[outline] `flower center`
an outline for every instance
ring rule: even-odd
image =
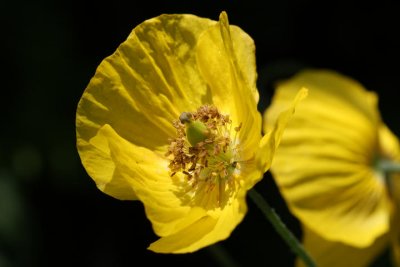
[[[175,177],[175,174],[181,173],[182,179],[175,179],[179,189],[177,193],[184,203],[194,206],[201,206],[207,209],[212,209],[226,205],[231,196],[235,193],[238,186],[238,175],[240,166],[238,162],[239,148],[237,141],[237,134],[240,130],[240,125],[232,130],[232,123],[228,115],[222,115],[215,106],[204,105],[200,107],[195,113],[184,112],[174,124],[177,131],[177,137],[171,141],[166,156],[170,156],[170,162],[169,166],[171,173],[171,177]]]

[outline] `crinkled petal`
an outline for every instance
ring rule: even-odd
[[[137,198],[133,189],[116,171],[116,164],[112,161],[108,141],[101,135],[97,135],[87,142],[82,139],[78,139],[78,144],[80,154],[85,156],[81,157],[82,163],[85,167],[88,173],[94,180],[98,188],[102,191],[112,196],[122,200],[136,200]]]
[[[203,247],[204,247],[210,244],[205,240],[205,236],[216,226],[217,221],[211,217],[207,216],[202,218],[186,228],[179,232],[159,239],[151,244],[148,249],[160,253],[184,253],[193,252]]]
[[[298,107],[299,102],[306,98],[308,94],[308,89],[303,88],[298,91],[293,100],[286,105],[284,110],[282,110],[280,114],[278,114],[276,119],[273,124],[269,128],[265,130],[265,134],[261,140],[260,145],[257,156],[258,164],[260,164],[265,172],[269,168],[276,150],[278,147],[285,129],[295,112],[297,105]]]
[[[202,218],[181,231],[169,236],[166,236],[161,238],[150,245],[149,249],[156,252],[167,253],[185,253],[192,252],[225,239],[229,237],[231,233],[242,220],[247,211],[247,207],[244,198],[245,192],[241,191],[239,196],[233,199],[231,204],[225,206],[223,210],[219,211],[209,212],[208,216]]]
[[[103,180],[109,183],[114,165],[110,157],[100,151],[94,152],[89,142],[97,133],[103,125],[108,124],[123,138],[136,145],[146,147],[155,151],[164,151],[168,143],[168,138],[176,135],[172,122],[178,118],[181,112],[194,110],[203,103],[207,87],[198,70],[196,63],[195,49],[200,33],[217,22],[191,15],[163,15],[144,22],[135,28],[124,43],[120,45],[114,54],[102,61],[82,96],[78,105],[76,117],[77,144],[79,153],[84,165],[89,171],[89,175],[96,180]],[[134,198],[127,195],[119,189],[104,191],[118,198],[125,199]],[[99,152],[99,156],[94,155]]]
[[[153,149],[165,145],[169,137],[175,135],[175,130],[172,125],[172,121],[177,119],[181,112],[199,106],[207,87],[201,78],[196,66],[194,49],[200,34],[211,25],[216,23],[209,20],[190,15],[163,15],[146,21],[135,28],[129,36],[127,40],[120,45],[114,54],[102,61],[86,89],[79,103],[77,113],[77,130],[78,138],[87,141],[91,139],[104,124],[110,124],[122,137],[135,144]]]
[[[210,240],[210,245],[212,240],[218,241],[223,240],[229,237],[231,233],[242,220],[247,212],[246,197],[246,192],[247,192],[244,188],[240,188],[237,193],[237,194],[231,197],[229,204],[225,206],[222,210],[208,211],[208,215],[218,220],[216,225],[212,232],[208,233],[207,239]]]
[[[256,153],[255,159],[251,161],[243,163],[243,167],[241,170],[242,175],[244,178],[246,188],[251,188],[255,184],[262,178],[264,173],[270,168],[276,150],[279,145],[282,135],[286,126],[289,122],[294,113],[297,106],[307,95],[308,90],[304,88],[299,90],[297,94],[294,98],[291,103],[286,103],[286,109],[281,112],[276,120],[272,126],[267,130],[265,135],[262,138]]]
[[[306,86],[309,90],[309,95],[298,107],[295,115],[284,131],[280,146],[277,150],[271,169],[273,175],[292,212],[309,228],[327,240],[338,241],[359,247],[369,246],[380,236],[388,231],[391,206],[383,179],[373,171],[372,165],[378,146],[378,133],[379,115],[377,111],[375,94],[368,92],[354,81],[336,73],[327,71],[304,71],[288,81],[279,85],[271,105],[266,112],[264,126],[267,131],[274,123],[279,113],[290,101],[299,87]]]
[[[388,236],[386,235],[378,239],[370,246],[366,248],[360,248],[354,247],[338,242],[329,241],[316,234],[308,229],[304,229],[303,238],[303,243],[305,248],[314,260],[318,267],[364,267],[369,266],[372,261],[387,247]],[[296,267],[302,267],[306,265],[298,258],[296,261]]]
[[[157,235],[161,236],[170,235],[181,230],[199,219],[205,215],[205,211],[200,208],[193,208],[186,206],[182,206],[181,201],[176,195],[177,189],[174,184],[172,179],[168,173],[168,161],[162,157],[146,148],[136,146],[119,136],[115,130],[109,125],[105,125],[100,130],[93,143],[99,143],[101,139],[104,146],[108,148],[111,159],[115,162],[115,169],[113,175],[114,183],[120,183],[134,192],[138,199],[142,201],[145,207],[146,214],[152,225]]]
[[[257,110],[258,94],[256,86],[256,76],[255,51],[253,40],[244,32],[240,28],[229,25],[226,13],[222,12],[220,18],[220,20],[218,24],[210,28],[202,34],[197,47],[197,60],[200,71],[209,86],[210,93],[212,98],[210,100],[222,113],[229,114],[235,128],[241,124],[243,124],[238,134],[242,151],[241,155],[243,160],[249,159],[253,156],[261,137],[261,115]]]

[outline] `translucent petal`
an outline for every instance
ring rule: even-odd
[[[294,113],[296,108],[300,101],[304,99],[307,95],[307,89],[301,89],[293,99],[291,103],[286,103],[286,109],[279,113],[278,117],[272,126],[268,129],[266,134],[262,138],[258,148],[256,152],[255,158],[249,161],[241,163],[241,176],[243,176],[245,184],[243,185],[247,188],[250,188],[262,178],[264,173],[270,168],[272,160],[276,150],[279,145],[281,137],[285,128],[287,124],[290,120]]]
[[[193,252],[210,244],[203,238],[216,226],[217,220],[216,220],[208,216],[202,218],[186,228],[179,232],[169,236],[163,237],[154,242],[150,244],[149,249],[155,252],[164,253],[184,253]]]
[[[181,231],[169,236],[166,236],[161,238],[150,245],[149,249],[156,252],[167,253],[185,253],[192,252],[204,247],[225,239],[229,237],[234,228],[241,222],[244,216],[247,211],[247,207],[244,200],[244,192],[242,191],[238,197],[234,199],[230,205],[226,205],[222,211],[215,211],[207,216],[202,218]]]
[[[245,160],[253,156],[259,142],[261,135],[261,117],[257,109],[258,95],[256,85],[256,72],[254,44],[251,38],[239,28],[234,26],[229,26],[227,15],[223,12],[220,17],[220,22],[203,33],[199,41],[197,48],[197,60],[200,71],[208,84],[214,105],[219,108],[222,113],[229,114],[235,128],[241,124],[243,124],[239,133],[240,146],[242,150],[242,159]]]
[[[390,160],[400,162],[400,144],[398,139],[390,130],[385,124],[381,124],[379,128],[379,142],[380,152],[382,156],[388,160]]]
[[[279,113],[291,100],[300,86],[306,86],[309,90],[309,95],[297,108],[295,114],[285,130],[279,147],[276,152],[271,169],[273,175],[292,212],[308,227],[324,238],[333,241],[340,241],[358,247],[364,247],[372,244],[375,240],[389,229],[390,213],[391,206],[383,179],[373,171],[372,166],[379,146],[378,137],[379,116],[376,105],[376,96],[362,88],[360,84],[334,72],[324,71],[306,71],[279,85],[271,105],[265,113],[264,129],[268,130],[275,122]]]
[[[155,232],[160,236],[170,235],[193,223],[205,215],[205,210],[198,208],[193,208],[181,205],[181,201],[176,194],[177,190],[168,172],[168,161],[154,152],[142,147],[136,146],[119,136],[115,130],[108,125],[104,125],[101,129],[96,137],[96,142],[102,141],[104,146],[108,147],[111,159],[115,162],[114,178],[116,177],[115,183],[121,182],[122,186],[131,188],[135,193],[138,199],[142,201],[145,207],[146,214],[148,218],[152,223]]]
[[[265,171],[269,168],[276,150],[280,143],[284,130],[294,114],[299,102],[303,100],[308,95],[308,89],[303,88],[298,91],[296,95],[286,104],[284,109],[278,114],[276,120],[272,123],[270,127],[265,129],[265,134],[262,139],[258,151],[257,158],[258,164],[262,164],[263,170]]]
[[[78,145],[80,148],[79,152],[81,153],[82,162],[88,173],[94,180],[98,188],[105,193],[121,200],[136,200],[137,198],[133,188],[119,175],[115,172],[116,166],[111,157],[110,151],[107,140],[101,136],[95,136],[88,142],[78,138]]]
[[[182,111],[191,111],[201,105],[206,93],[206,85],[201,77],[196,65],[195,48],[200,34],[211,25],[217,23],[210,20],[190,15],[163,15],[146,21],[135,28],[124,43],[120,45],[114,54],[102,61],[86,89],[78,105],[77,114],[77,138],[88,142],[104,124],[110,124],[117,132],[122,137],[134,144],[156,150],[163,148],[168,141],[168,137],[175,135],[175,130],[172,125],[172,121],[177,119]]]
[[[244,188],[240,188],[235,196],[232,197],[229,204],[225,206],[222,210],[210,211],[207,213],[212,217],[218,220],[213,230],[205,237],[210,243],[213,242],[223,240],[229,237],[231,233],[235,228],[243,219],[247,212],[246,197],[246,191]]]
[[[196,66],[195,47],[201,33],[216,22],[191,15],[163,15],[144,22],[135,28],[125,42],[120,45],[114,54],[102,61],[82,96],[77,109],[76,120],[77,144],[80,157],[90,176],[97,181],[98,185],[107,184],[108,189],[100,188],[105,192],[121,199],[134,199],[134,194],[119,182],[120,188],[114,188],[112,173],[115,167],[108,153],[89,143],[103,125],[108,124],[122,137],[133,144],[146,147],[155,151],[164,151],[168,143],[168,138],[175,135],[175,130],[172,125],[182,111],[194,110],[203,103],[206,93],[206,85],[200,75]]]
[[[387,244],[388,235],[386,235],[381,237],[374,242],[374,244],[366,248],[360,248],[354,247],[338,242],[332,242],[324,239],[308,229],[305,229],[303,235],[303,243],[306,249],[314,260],[317,266],[322,267],[366,267],[381,253]],[[296,264],[297,267],[302,267],[306,265],[299,259],[297,259]]]

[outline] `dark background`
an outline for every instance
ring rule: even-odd
[[[253,1],[125,1],[26,1],[4,1],[0,4],[1,56],[1,100],[0,111],[2,115],[0,138],[0,267],[41,266],[74,266],[99,267],[152,266],[156,264],[167,266],[222,266],[213,248],[206,248],[192,254],[178,255],[155,254],[145,249],[156,238],[139,202],[125,202],[114,199],[100,192],[88,176],[80,163],[75,146],[75,110],[80,97],[96,68],[103,58],[111,54],[137,24],[162,13],[190,13],[217,20],[220,12],[226,9],[231,23],[239,26],[255,40],[261,102],[259,107],[262,112],[268,104],[272,91],[272,84],[276,79],[285,77],[306,66],[333,69],[353,77],[380,95],[380,107],[383,119],[396,134],[400,136],[400,128],[397,120],[400,109],[398,102],[400,45],[398,40],[400,20],[398,1],[376,1],[371,4],[351,2],[298,0]],[[249,201],[249,211],[243,222],[235,229],[230,238],[218,244],[236,261],[237,266],[292,266],[294,256],[253,204]],[[270,175],[266,174],[257,187],[297,236],[301,234],[298,222],[289,213]],[[376,264],[384,265],[384,259]]]

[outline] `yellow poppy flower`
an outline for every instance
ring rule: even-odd
[[[150,245],[149,250],[165,253],[181,253],[192,252],[228,237],[233,230],[242,220],[247,210],[245,199],[246,193],[263,175],[270,165],[271,159],[283,129],[295,105],[305,94],[303,90],[266,137],[261,137],[261,114],[257,111],[258,93],[256,86],[255,48],[252,39],[238,27],[229,25],[226,13],[222,11],[219,22],[188,14],[162,15],[148,20],[137,26],[113,54],[102,61],[82,96],[78,105],[76,118],[77,146],[83,165],[101,191],[121,200],[139,200],[144,204],[146,215],[160,239]]]
[[[375,93],[367,90],[359,83],[350,78],[329,70],[304,70],[288,80],[278,84],[271,105],[264,114],[264,130],[269,131],[276,120],[277,116],[293,95],[299,86],[308,87],[309,95],[296,110],[296,114],[286,128],[279,147],[275,155],[271,170],[277,184],[291,211],[302,223],[304,231],[304,245],[319,266],[366,266],[389,242],[388,233],[398,228],[399,221],[391,223],[395,201],[390,195],[384,174],[375,167],[383,160],[400,161],[400,151],[398,141],[381,120],[377,105],[377,97]]]

